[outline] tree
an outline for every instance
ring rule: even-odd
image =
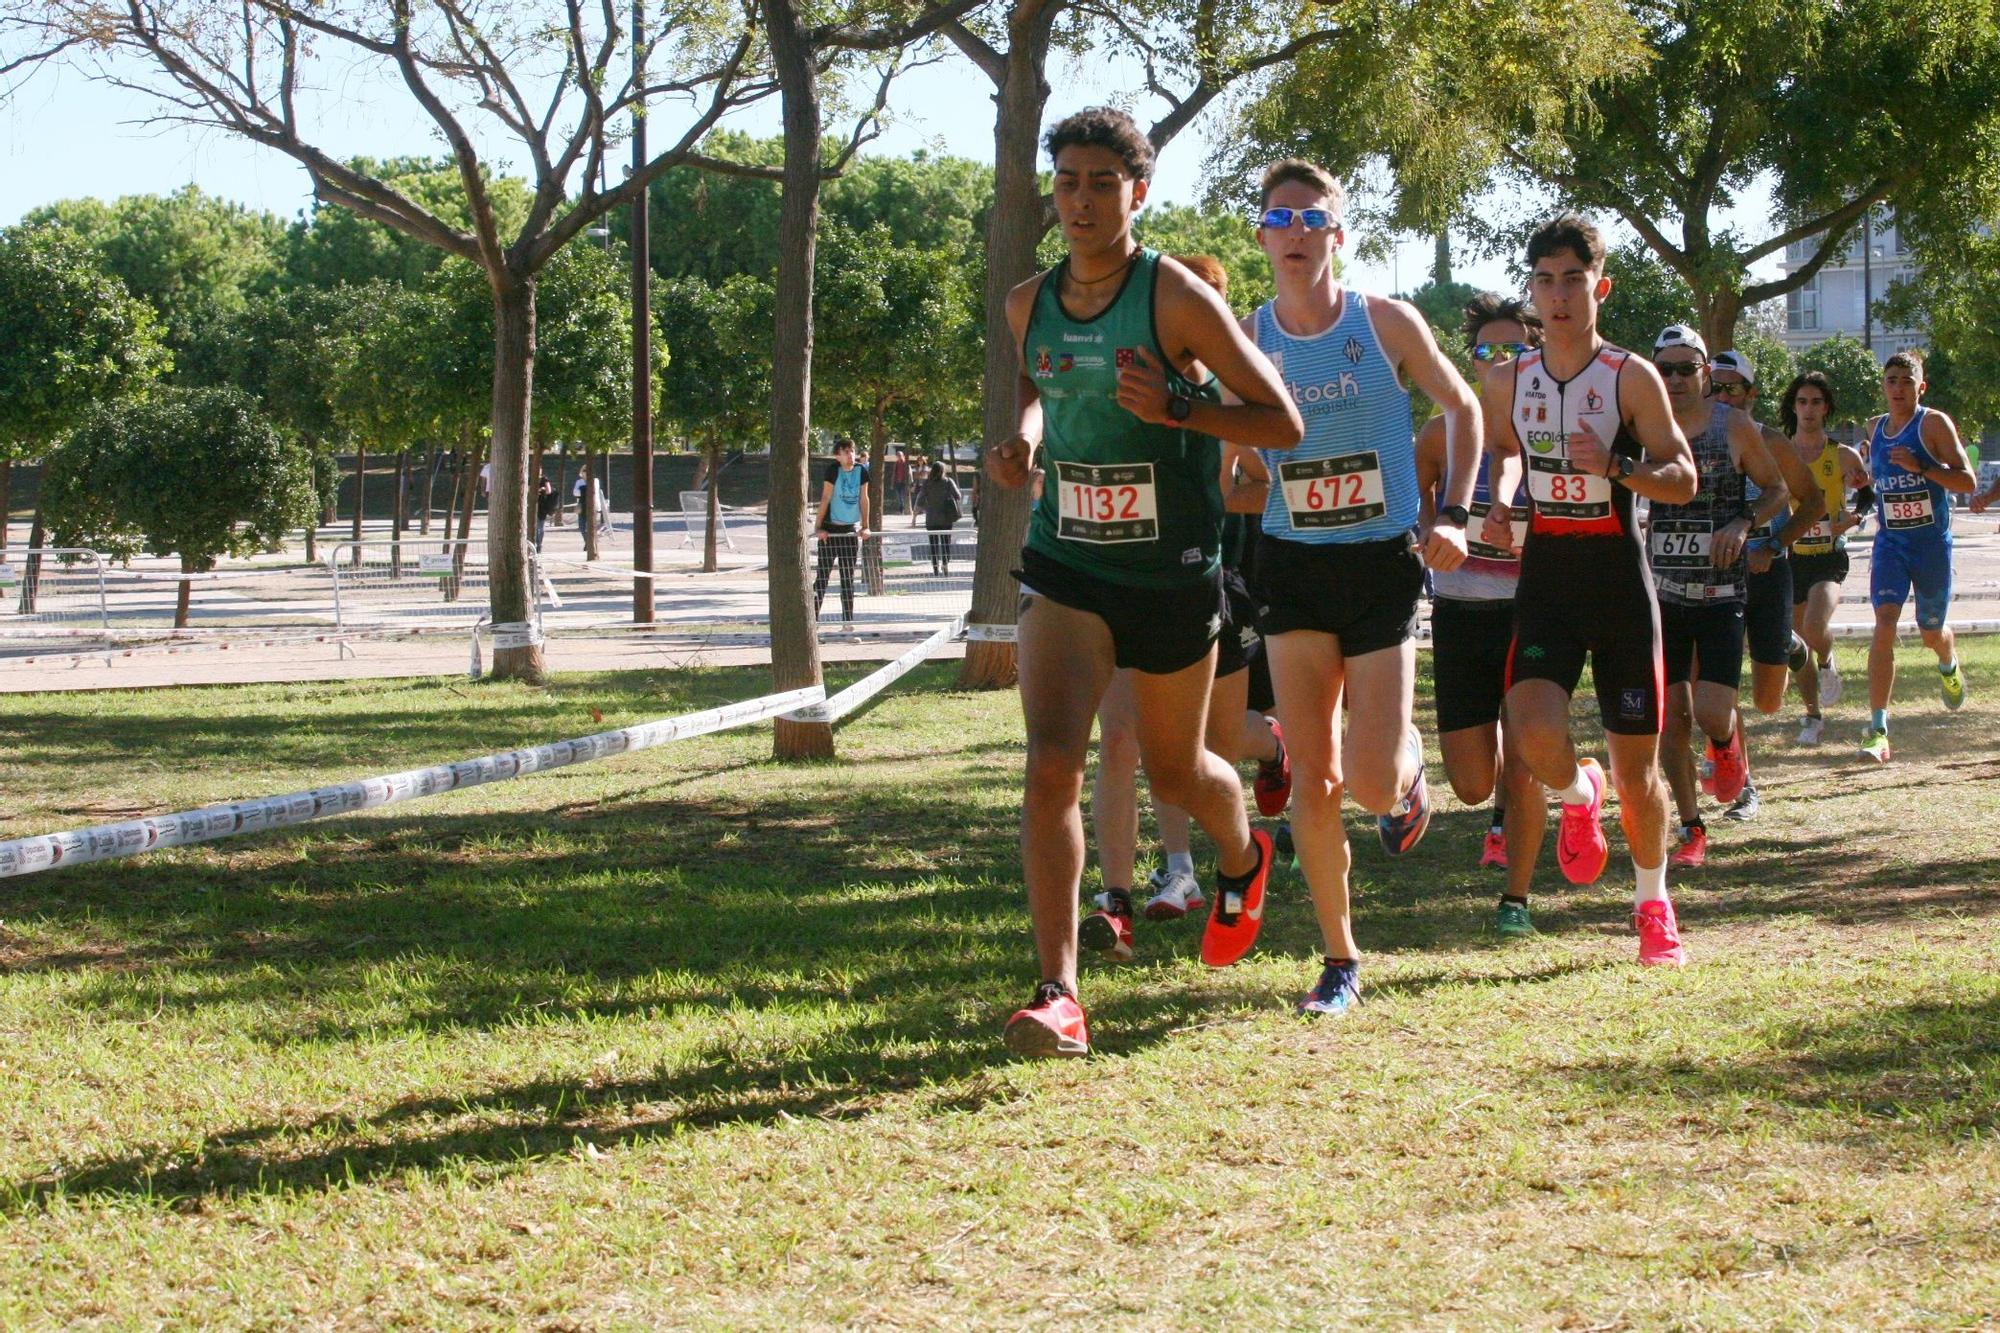
[[[1924,400],[1953,415],[1968,438],[2000,420],[2000,322],[1994,315],[2000,308],[2000,209],[1995,207],[1983,225],[1969,224],[1918,239],[1913,247],[1917,261],[1912,280],[1894,283],[1879,308],[1885,323],[1926,329],[1929,343],[1924,375],[1931,386]]]
[[[1761,423],[1775,428],[1781,426],[1782,393],[1795,374],[1794,357],[1782,342],[1744,323],[1740,324],[1734,342],[1734,350],[1749,356],[1756,370],[1755,382],[1760,391],[1754,403],[1754,414]]]
[[[1955,210],[1957,199],[2000,170],[2000,18],[1990,4],[1941,4],[1916,14],[1897,0],[1778,0],[1756,7],[1703,5],[1694,0],[1593,2],[1510,11],[1499,21],[1486,11],[1436,12],[1423,20],[1420,58],[1340,66],[1341,53],[1318,52],[1282,77],[1253,120],[1261,145],[1312,146],[1343,170],[1373,158],[1390,166],[1403,220],[1443,223],[1491,185],[1527,198],[1549,190],[1569,205],[1621,218],[1693,292],[1695,322],[1716,351],[1730,346],[1741,310],[1800,287],[1843,248],[1866,210],[1886,204],[1912,219]],[[1774,235],[1749,239],[1722,225],[1719,216],[1766,173],[1775,183],[1779,222]],[[1799,263],[1785,276],[1752,282],[1753,265],[1794,245]],[[1527,219],[1516,214],[1488,228],[1488,242],[1511,249]],[[1399,25],[1415,8],[1383,20]]]
[[[108,204],[95,199],[63,201],[27,213],[23,222],[57,226],[73,232],[96,248],[107,268],[157,311],[167,344],[182,362],[217,318],[242,312],[251,301],[273,290],[279,279],[284,226],[277,218],[207,194],[191,184],[169,195],[128,195]]]
[[[668,279],[657,292],[664,340],[682,350],[660,379],[659,415],[702,449],[708,497],[708,518],[702,569],[712,573],[718,566],[716,538],[719,503],[719,474],[727,445],[762,435],[769,425],[770,349],[767,337],[775,295],[769,282],[739,273],[714,286],[695,276]]]
[[[1881,369],[1873,354],[1858,340],[1843,333],[1800,351],[1796,359],[1796,372],[1819,370],[1827,376],[1835,398],[1835,412],[1830,423],[1863,423],[1881,409]]]
[[[444,262],[448,253],[418,237],[382,225],[358,212],[326,199],[316,199],[311,211],[289,225],[283,247],[283,282],[290,287],[330,288],[384,281],[410,286],[419,284]],[[352,171],[388,183],[455,227],[469,230],[474,226],[458,166],[451,158],[400,157],[382,160],[359,156],[347,164]],[[529,212],[533,199],[526,183],[513,176],[494,177],[487,171],[485,181],[498,232],[516,232]]]
[[[254,554],[312,516],[311,457],[258,412],[250,397],[230,388],[167,388],[133,404],[101,405],[48,457],[44,483],[49,526],[57,545],[85,546],[125,559],[143,550],[156,555],[179,554],[182,572],[207,571],[220,556]],[[174,627],[183,628],[188,619],[189,584],[180,584]]]
[[[1606,255],[1605,274],[1612,279],[1612,291],[1600,309],[1598,328],[1604,339],[1648,356],[1661,329],[1671,324],[1693,324],[1696,311],[1694,296],[1686,283],[1639,242],[1633,241],[1612,248]],[[1728,344],[1709,341],[1711,350],[1722,350]]]
[[[1220,261],[1229,277],[1229,303],[1240,315],[1255,308],[1272,298],[1275,290],[1268,259],[1256,241],[1254,232],[1241,210],[1170,204],[1149,206],[1138,218],[1134,231],[1142,243],[1169,255],[1206,254]]]
[[[95,404],[138,391],[172,366],[152,310],[103,267],[101,256],[82,239],[62,229],[43,226],[0,230],[0,555],[5,553],[12,462],[38,457]],[[40,546],[40,518],[30,545]]]
[[[494,351],[490,420],[494,475],[489,523],[490,613],[497,625],[529,620],[527,447],[531,434],[537,280],[552,258],[584,230],[635,199],[668,167],[700,160],[699,145],[725,114],[773,90],[750,66],[758,41],[748,17],[725,6],[683,11],[646,45],[644,66],[633,57],[617,6],[566,1],[561,21],[550,22],[545,4],[487,5],[337,2],[302,7],[291,0],[247,0],[223,13],[205,0],[129,0],[113,9],[95,0],[0,0],[0,41],[24,52],[14,63],[78,62],[91,77],[149,91],[175,122],[221,129],[283,154],[305,167],[319,197],[477,266],[486,279],[493,311]],[[300,114],[301,92],[357,73],[391,76],[449,147],[464,205],[462,224],[427,205],[421,194],[331,155]],[[692,104],[683,135],[612,189],[600,188],[600,174],[624,118],[671,94]],[[517,226],[506,230],[481,150],[468,125],[483,124],[524,158],[530,169],[531,205]],[[493,677],[541,678],[543,650],[534,644],[495,649]]]

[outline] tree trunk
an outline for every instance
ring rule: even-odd
[[[11,472],[12,464],[10,459],[0,458],[0,562],[5,564],[10,532],[11,502]]]
[[[174,629],[185,629],[188,624],[191,595],[191,583],[185,580],[177,583],[177,590]],[[190,574],[196,572],[193,562],[183,555],[180,564],[181,574]]]
[[[431,529],[435,477],[444,457],[443,449],[433,448],[426,453],[426,471],[424,487],[422,512],[420,522],[420,536],[428,536]]]
[[[484,451],[477,442],[472,427],[465,428],[468,444],[465,454],[466,466],[464,470],[463,501],[458,510],[457,540],[453,548],[452,600],[458,599],[462,587],[464,566],[469,552],[471,525],[476,505],[478,472],[484,461]],[[490,590],[492,562],[492,507],[488,506],[488,565]]]
[[[1452,283],[1452,267],[1449,231],[1442,227],[1436,234],[1432,281],[1440,285]]]
[[[1702,334],[1712,354],[1733,348],[1735,344],[1736,326],[1742,310],[1741,291],[1732,286],[1707,292],[1697,289],[1695,293]]]
[[[357,442],[356,447],[354,480],[355,484],[351,530],[351,540],[354,545],[351,563],[358,568],[362,563],[362,550],[365,501],[366,449],[364,444]]]
[[[408,488],[408,449],[398,452],[395,477],[394,504],[392,522],[392,577],[400,579],[401,575],[402,540],[406,529]]]
[[[879,597],[888,590],[888,575],[881,566],[887,554],[882,548],[882,538],[889,528],[889,509],[883,502],[889,494],[888,464],[889,450],[889,403],[876,403],[868,419],[868,516],[875,520],[875,539],[861,548],[861,572],[870,597]]]
[[[42,557],[34,553],[40,550],[45,539],[45,525],[43,511],[39,501],[32,521],[28,547],[30,553],[26,561],[22,577],[18,610],[20,614],[34,614],[37,608],[38,584]]]
[[[814,336],[812,311],[820,169],[821,120],[815,56],[797,0],[762,0],[773,63],[781,88],[784,150],[772,375],[772,431],[768,512],[768,582],[774,686],[780,692],[823,684],[810,589],[805,522],[809,471],[810,385]],[[830,758],[835,751],[830,723],[789,721],[775,722],[774,756],[781,759]]]
[[[452,467],[452,484],[448,495],[446,512],[443,519],[442,534],[447,543],[452,536],[455,527],[458,508],[465,477],[464,459],[467,452],[465,439],[469,434],[469,427],[461,430],[461,443],[450,452]]]
[[[1017,427],[1016,386],[1021,367],[1005,311],[1007,292],[1035,273],[1035,251],[1046,225],[1036,158],[1042,115],[1050,92],[1045,72],[1053,16],[1047,4],[1019,4],[1010,16],[1010,43],[1005,80],[997,92],[995,199],[988,218],[985,303],[987,322],[983,425],[984,446],[989,448],[1012,437]],[[1011,626],[1016,620],[1019,590],[1011,575],[1027,533],[1030,489],[1008,490],[982,482],[976,540],[977,550],[970,624]],[[968,644],[959,679],[962,688],[1006,688],[1014,685],[1017,670],[1014,644],[976,641]]]
[[[722,445],[719,433],[711,430],[708,435],[703,461],[705,470],[706,518],[704,541],[703,572],[713,573],[719,569],[718,530],[720,525],[719,478],[722,456]]]
[[[536,280],[533,274],[494,274],[496,347],[491,440],[492,478],[487,519],[489,614],[494,625],[532,622],[535,597],[530,583],[527,451],[531,433],[533,374],[536,345]],[[492,674],[495,680],[517,679],[539,682],[545,677],[545,659],[540,643],[516,647],[494,646]]]
[[[579,509],[578,521],[584,535],[584,550],[586,561],[596,562],[599,558],[598,521],[598,489],[600,484],[593,452],[586,446],[583,453],[582,472],[584,483]]]

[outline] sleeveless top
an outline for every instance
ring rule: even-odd
[[[1480,540],[1483,522],[1491,504],[1490,483],[1483,455],[1476,470],[1476,481],[1466,529],[1468,558],[1457,570],[1432,572],[1434,592],[1437,598],[1468,601],[1509,601],[1515,596],[1520,572],[1519,549],[1525,534],[1526,520],[1515,519],[1515,551],[1509,554]],[[1449,493],[1450,481],[1447,471],[1443,492]]]
[[[1587,423],[1614,453],[1637,459],[1644,452],[1623,424],[1618,385],[1619,372],[1631,353],[1603,343],[1596,354],[1572,379],[1559,380],[1546,369],[1540,349],[1528,352],[1517,363],[1511,420],[1523,448],[1529,515],[1526,554],[1550,540],[1620,537],[1637,545],[1631,490],[1604,477],[1575,471],[1569,460],[1567,437]]]
[[[1844,472],[1839,455],[1839,446],[1829,438],[1817,457],[1806,464],[1809,473],[1823,494],[1826,511],[1805,534],[1795,542],[1792,549],[1800,555],[1826,555],[1846,548],[1846,533],[1834,534],[1832,520],[1842,512],[1845,502]]]
[[[1258,309],[1254,323],[1256,343],[1274,365],[1303,418],[1306,436],[1294,450],[1259,450],[1272,479],[1262,529],[1273,538],[1314,545],[1350,544],[1398,537],[1410,531],[1418,520],[1419,502],[1410,394],[1378,342],[1366,295],[1344,290],[1339,315],[1329,329],[1308,337],[1294,337],[1280,326],[1270,302]]]
[[[1745,567],[1741,557],[1727,569],[1717,569],[1711,561],[1711,544],[1715,532],[1743,515],[1748,481],[1731,456],[1728,435],[1734,409],[1721,402],[1713,403],[1707,427],[1689,440],[1699,476],[1696,496],[1686,504],[1650,503],[1648,556],[1661,603],[1696,605],[1743,600]]]
[[[1221,447],[1215,439],[1177,426],[1143,423],[1115,401],[1119,373],[1142,347],[1165,367],[1170,391],[1194,397],[1203,391],[1175,371],[1155,335],[1154,296],[1160,254],[1142,248],[1134,258],[1112,303],[1091,320],[1074,319],[1062,306],[1060,288],[1067,261],[1042,277],[1024,339],[1024,363],[1040,394],[1044,416],[1044,488],[1031,517],[1027,546],[1086,575],[1120,586],[1180,587],[1208,576],[1216,569],[1223,507],[1219,483]]]
[[[1950,507],[1948,494],[1942,486],[1895,464],[1889,454],[1894,447],[1908,447],[1924,469],[1941,466],[1921,442],[1921,424],[1929,409],[1919,405],[1910,422],[1894,435],[1886,434],[1887,416],[1878,420],[1869,440],[1868,464],[1877,498],[1876,503],[1878,521],[1877,542],[1925,543],[1950,540]]]
[[[852,468],[840,469],[837,463],[830,470],[834,488],[827,507],[827,522],[851,527],[858,523],[860,516],[860,499],[866,470],[858,464]]]

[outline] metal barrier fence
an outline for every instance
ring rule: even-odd
[[[68,640],[73,649],[87,650],[108,642],[110,628],[105,559],[96,551],[80,548],[17,548],[0,567],[0,655],[13,655],[46,649],[52,640]]]
[[[326,550],[323,563],[332,577],[334,622],[337,628],[397,624],[472,626],[487,614],[489,581],[487,540],[419,537],[380,542],[339,542]]]
[[[679,497],[684,527],[681,548],[688,548],[698,544],[697,537],[705,539],[708,510],[708,491],[681,491]],[[716,517],[717,536],[732,551],[737,549],[728,527],[725,511],[718,505]]]

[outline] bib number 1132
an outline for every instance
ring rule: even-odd
[[[1159,536],[1158,507],[1152,463],[1093,465],[1059,462],[1055,463],[1060,538],[1094,545],[1152,541]]]

